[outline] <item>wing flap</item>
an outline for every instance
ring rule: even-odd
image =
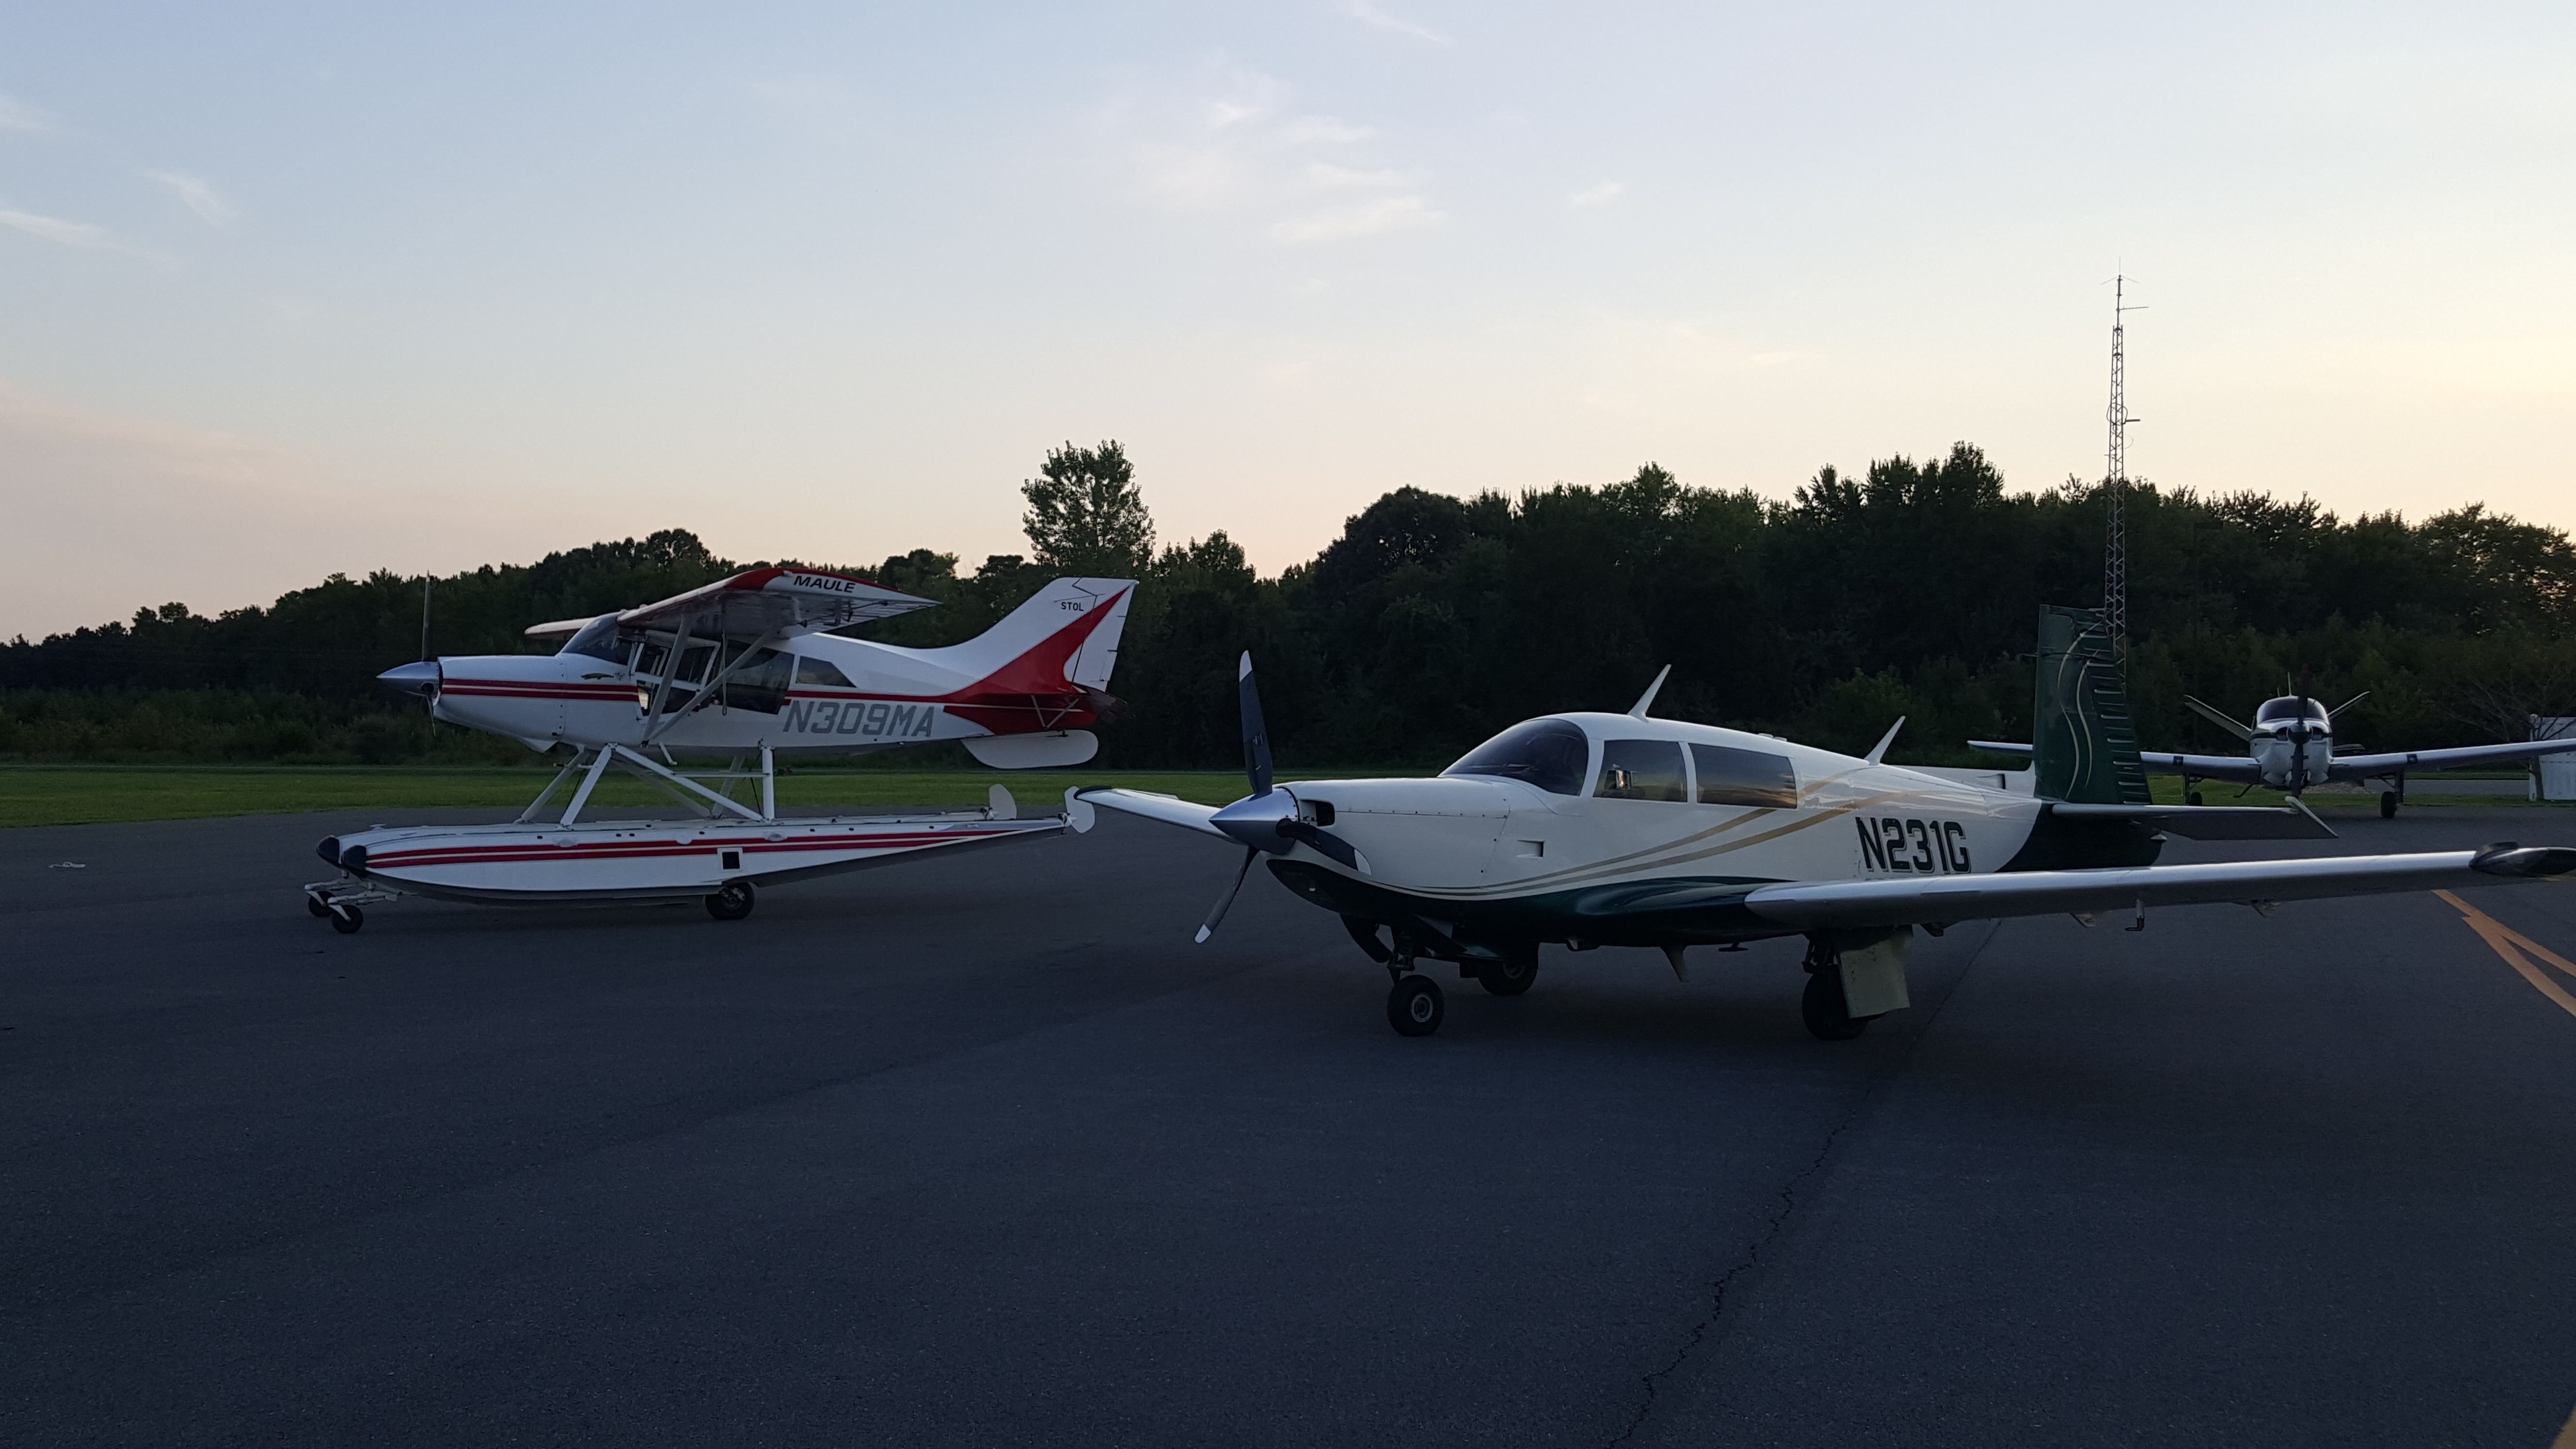
[[[2118,869],[2021,872],[1904,880],[1861,880],[1764,886],[1749,892],[1743,905],[1757,916],[1794,928],[1889,926],[2029,915],[2118,911],[2134,907],[2218,903],[2256,903],[2473,886],[2576,873],[2576,848],[2494,846],[2485,850],[2176,865]]]

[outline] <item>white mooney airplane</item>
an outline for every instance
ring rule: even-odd
[[[1090,760],[1098,740],[1086,727],[1115,718],[1120,702],[1106,694],[1134,581],[1058,578],[979,638],[947,648],[908,649],[821,632],[935,604],[838,573],[763,567],[623,613],[536,625],[529,636],[565,640],[557,654],[451,657],[386,670],[383,682],[428,700],[435,718],[519,739],[538,751],[571,745],[573,756],[515,822],[501,825],[380,828],[322,841],[319,854],[344,874],[306,887],[309,908],[345,932],[362,926],[361,905],[413,893],[490,902],[701,897],[720,920],[749,914],[756,886],[878,863],[900,856],[1088,827],[1088,809],[1026,820],[998,785],[987,808],[963,814],[780,819],[774,804],[777,755],[868,752],[952,739],[998,768],[1063,767]],[[647,780],[689,812],[684,821],[588,821],[583,811],[611,765]],[[723,769],[683,768],[680,755],[731,757]],[[564,784],[575,781],[569,801],[551,821],[540,819]],[[743,781],[757,782],[756,804],[732,797]]]
[[[2496,884],[2576,873],[2576,848],[2494,845],[2485,850],[2154,866],[2164,830],[2197,838],[2312,838],[2333,833],[2302,808],[2162,807],[2101,801],[2118,789],[2107,755],[2082,764],[2069,800],[2028,794],[2026,776],[1896,767],[1880,763],[1896,729],[1859,759],[1762,735],[1649,717],[1661,675],[1627,714],[1569,713],[1532,719],[1499,734],[1432,778],[1275,783],[1248,654],[1239,687],[1252,794],[1221,809],[1118,788],[1081,791],[1081,798],[1244,846],[1242,867],[1198,934],[1208,940],[1258,858],[1295,893],[1340,916],[1353,940],[1392,975],[1388,1019],[1405,1036],[1433,1033],[1445,1014],[1441,988],[1416,968],[1429,959],[1452,962],[1494,994],[1518,995],[1535,980],[1539,945],[1659,947],[1682,976],[1686,948],[1792,935],[1808,938],[1803,1020],[1818,1038],[1849,1039],[1875,1017],[1908,1005],[1904,960],[1916,926],[1936,935],[1958,921],[2019,915],[2134,911],[2141,930],[2147,906],[2237,902],[2268,912],[2281,900]]]
[[[2141,751],[2139,757],[2145,772],[2182,775],[2189,804],[2201,804],[2195,785],[2204,779],[2267,787],[2296,795],[2317,784],[2381,780],[2389,783],[2379,799],[2382,818],[2393,818],[2403,802],[2407,772],[2470,768],[2489,764],[2520,763],[2542,756],[2576,750],[2576,737],[2417,751],[2336,754],[2332,728],[2343,713],[2368,697],[2367,691],[2329,710],[2316,700],[2294,693],[2263,702],[2250,726],[2188,695],[2185,705],[2246,742],[2246,756],[2216,756]],[[1971,740],[1972,749],[2029,757],[2032,746],[2020,743]]]

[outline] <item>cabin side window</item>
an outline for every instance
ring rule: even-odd
[[[1725,746],[1693,744],[1691,752],[1698,779],[1699,803],[1793,809],[1797,804],[1797,783],[1793,766],[1786,756]]]
[[[1476,748],[1444,771],[1444,776],[1487,776],[1521,781],[1551,794],[1574,796],[1582,792],[1591,744],[1580,728],[1563,720],[1536,720],[1513,727]]]
[[[722,687],[724,705],[728,708],[775,714],[782,710],[789,681],[793,657],[765,648],[744,660],[726,679]]]
[[[812,656],[800,656],[796,658],[795,679],[796,684],[848,688],[855,687],[843,672],[830,661]]]
[[[1596,797],[1679,802],[1687,799],[1681,743],[1669,740],[1615,739],[1604,742],[1602,763],[1593,792]]]

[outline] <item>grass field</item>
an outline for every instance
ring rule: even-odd
[[[455,807],[517,812],[542,788],[549,772],[526,768],[0,765],[0,827],[31,826],[344,810]],[[1118,786],[1167,793],[1203,803],[1223,804],[1245,793],[1244,777],[1235,772],[1062,772],[806,770],[780,776],[777,786],[782,806],[961,806],[982,804],[991,785],[1004,784],[1030,813],[1051,808],[1068,787]],[[593,796],[599,807],[670,809],[662,797],[623,774],[610,776]],[[2409,805],[2523,806],[2515,796],[2444,796],[2435,780],[2423,780],[2409,796]],[[2376,809],[2376,795],[2317,792],[2309,800],[2320,810]],[[2210,787],[2204,794],[2210,804],[2278,805],[2278,795]],[[2159,802],[2180,803],[2180,782],[2159,777],[2152,783]],[[1306,771],[1299,778],[1350,776],[1359,771]]]
[[[461,807],[516,812],[533,798],[551,772],[527,769],[312,767],[0,766],[0,827],[50,825],[381,808]],[[1246,793],[1240,773],[1020,772],[976,771],[816,771],[782,774],[777,785],[781,806],[959,806],[984,804],[990,786],[1003,783],[1029,813],[1052,808],[1068,787],[1119,786],[1168,793],[1209,804],[1223,804]],[[663,797],[628,777],[613,774],[598,787],[594,807],[671,807]]]

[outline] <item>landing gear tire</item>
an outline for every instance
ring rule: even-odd
[[[331,908],[319,898],[308,894],[305,899],[309,914],[316,918],[329,918],[332,914]]]
[[[1482,963],[1477,976],[1486,991],[1497,996],[1516,996],[1527,991],[1534,982],[1538,971],[1538,955],[1534,948],[1509,951],[1502,960]]]
[[[1398,978],[1389,992],[1387,1007],[1389,1022],[1398,1034],[1410,1037],[1427,1036],[1437,1031],[1445,1013],[1443,995],[1437,983],[1420,974],[1408,974]]]
[[[334,930],[342,934],[355,934],[363,927],[364,917],[360,909],[353,905],[326,908]]]
[[[2380,798],[2380,814],[2382,819],[2392,819],[2396,817],[2400,803],[2399,795],[2393,790],[2383,792]]]
[[[2191,807],[2201,807],[2204,803],[2202,794],[2196,790],[2188,794],[2186,798],[2187,805]]]
[[[1854,1018],[1849,1013],[1838,968],[1810,973],[1802,998],[1802,1017],[1809,1032],[1819,1039],[1836,1041],[1856,1038],[1864,1032],[1871,1018]]]
[[[705,907],[712,918],[722,921],[742,920],[752,913],[755,903],[754,887],[749,881],[738,880],[727,883],[716,892],[705,897]]]

